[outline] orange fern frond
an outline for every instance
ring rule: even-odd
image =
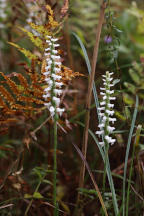
[[[9,77],[5,75],[1,72],[0,71],[1,76],[5,79],[7,83],[13,92],[17,95],[21,94],[21,91],[20,91],[15,83],[15,82],[12,81]]]
[[[8,110],[9,109],[7,105],[5,103],[1,97],[0,98],[0,108],[2,108],[6,110]]]
[[[79,76],[83,76],[85,75],[78,73],[80,72],[74,72],[69,68],[63,65],[62,66],[62,72],[60,73],[62,77],[62,78],[64,81],[71,80],[71,79],[76,77]]]
[[[7,101],[11,104],[15,103],[15,100],[11,94],[2,86],[0,86],[0,92],[1,94],[6,100]]]

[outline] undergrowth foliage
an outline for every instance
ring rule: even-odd
[[[55,216],[62,215],[85,216],[95,215],[110,216],[129,216],[142,215],[143,205],[144,178],[143,165],[143,128],[144,70],[144,42],[143,38],[144,28],[144,13],[134,1],[130,7],[129,0],[125,0],[125,7],[122,0],[105,0],[101,1],[75,0],[71,1],[67,0],[58,1],[42,0],[0,0],[0,124],[0,156],[1,160],[0,167],[0,215],[37,216],[51,215]],[[103,86],[99,88],[103,80]],[[117,16],[120,11],[121,17]]]
[[[1,96],[0,100],[1,114],[1,125],[6,124],[12,121],[16,121],[16,118],[10,118],[10,116],[17,113],[21,113],[25,116],[29,116],[33,113],[38,113],[44,109],[44,104],[46,104],[44,99],[45,85],[46,77],[45,79],[46,59],[45,52],[46,48],[51,49],[47,45],[48,36],[54,35],[59,32],[62,24],[62,20],[59,24],[54,18],[54,14],[50,6],[46,4],[45,9],[49,15],[49,19],[48,24],[42,25],[37,25],[33,23],[29,23],[30,27],[34,29],[40,35],[35,37],[35,34],[21,27],[17,27],[22,31],[27,34],[27,35],[34,44],[41,52],[41,56],[38,56],[30,51],[26,49],[21,47],[15,43],[9,42],[9,44],[14,46],[28,58],[31,62],[31,68],[25,63],[20,66],[24,66],[27,78],[22,73],[18,73],[14,72],[9,75],[5,75],[2,71],[0,74],[2,78],[0,89]],[[62,79],[65,84],[69,80],[77,76],[80,76],[80,73],[76,72],[75,73],[67,67],[61,65],[61,70],[59,71],[59,75]],[[40,65],[41,69],[40,73],[38,72],[37,65]],[[59,56],[59,64],[61,64],[61,58]],[[50,88],[49,82],[47,88]],[[59,48],[59,54],[61,51]],[[14,78],[17,78],[16,82]],[[62,110],[59,111],[61,114]]]

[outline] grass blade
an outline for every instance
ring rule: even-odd
[[[136,132],[135,141],[133,147],[132,156],[130,168],[129,175],[128,187],[127,191],[126,204],[126,216],[128,216],[129,205],[129,201],[130,193],[131,180],[133,169],[133,164],[134,160],[135,152],[136,147],[139,145],[140,133],[141,133],[142,125],[138,125]]]
[[[118,206],[116,195],[114,185],[111,171],[110,166],[109,159],[107,158],[106,166],[106,170],[109,183],[111,192],[112,194],[113,205],[114,207],[115,215],[118,216],[119,211]],[[92,137],[97,145],[97,147],[98,147],[102,157],[104,163],[105,161],[105,154],[101,146],[100,146],[98,141],[94,133],[89,129],[89,133]],[[84,124],[80,122],[77,121],[77,123],[83,127],[84,127]]]
[[[135,125],[136,118],[138,109],[138,102],[139,104],[138,96],[136,96],[136,102],[134,111],[132,121],[130,130],[128,140],[126,152],[125,159],[124,171],[123,186],[123,195],[122,204],[123,214],[121,215],[125,216],[125,203],[126,199],[125,201],[126,189],[126,180],[127,166],[129,154],[131,141],[132,139],[133,132]]]
[[[106,216],[108,216],[108,215],[104,202],[99,189],[97,184],[95,180],[91,170],[85,158],[79,148],[73,143],[74,146],[80,156],[83,161],[84,162],[89,174],[91,179],[93,183],[98,196],[104,212]]]
[[[83,43],[80,38],[76,33],[72,32],[72,33],[75,37],[79,43],[83,52],[85,61],[86,63],[89,74],[90,76],[91,71],[91,67],[89,58],[85,47]],[[99,106],[99,102],[97,94],[97,92],[95,84],[93,84],[93,93],[96,106],[97,109]],[[98,113],[98,108],[97,110],[97,115]],[[99,114],[98,117],[99,119]],[[100,119],[99,120],[100,122]]]

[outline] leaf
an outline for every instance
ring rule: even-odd
[[[68,214],[70,214],[70,210],[68,206],[69,205],[67,205],[62,201],[60,201],[60,203],[63,208],[67,213]]]
[[[18,27],[18,28],[27,34],[30,39],[34,44],[36,46],[43,51],[45,47],[44,48],[44,44],[42,40],[37,36],[36,36],[32,33],[25,29],[21,27]]]
[[[133,69],[129,69],[129,73],[133,81],[138,85],[140,84],[140,78],[138,74],[137,75],[137,71],[136,73]]]
[[[133,105],[134,103],[134,99],[128,94],[124,93],[123,95],[123,99],[125,103],[129,105]]]
[[[15,99],[13,97],[4,87],[0,85],[0,92],[1,94],[6,100],[7,101],[11,104],[15,103]]]
[[[51,35],[50,30],[49,32],[48,28],[45,27],[47,26],[37,25],[33,23],[29,23],[29,24],[31,27],[32,28],[38,32],[39,33],[46,37],[46,36]]]
[[[55,28],[59,26],[59,23],[58,22],[54,20],[54,16],[53,11],[50,6],[51,5],[46,5],[46,8],[49,14],[50,14],[49,17],[49,21],[48,26],[51,28]]]
[[[127,90],[134,94],[136,93],[136,87],[130,83],[126,82],[124,82],[124,86],[128,89]]]
[[[40,199],[45,198],[38,192],[34,192],[33,197],[33,198],[38,199]]]
[[[126,119],[126,117],[119,112],[117,111],[115,111],[115,113],[116,117],[123,121],[127,120]]]
[[[60,11],[61,15],[61,19],[62,18],[67,14],[69,7],[69,0],[64,0],[64,3],[62,8],[61,9],[61,13]]]
[[[39,60],[37,56],[32,53],[28,50],[27,50],[24,48],[23,48],[16,44],[11,42],[8,42],[9,44],[15,47],[21,52],[29,59],[32,60],[33,59],[38,61]]]
[[[120,79],[114,79],[113,81],[113,85],[115,85],[120,82]]]
[[[27,199],[31,199],[32,197],[32,195],[28,194],[24,194],[24,198]]]

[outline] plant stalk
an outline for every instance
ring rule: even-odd
[[[57,216],[57,198],[56,189],[57,173],[57,114],[55,114],[54,119],[54,145],[53,160],[53,204],[55,208],[54,209],[54,216]]]
[[[95,45],[93,53],[92,66],[92,70],[90,75],[88,87],[88,91],[86,105],[86,106],[85,125],[83,137],[82,149],[82,153],[85,159],[86,157],[87,152],[88,138],[88,133],[90,117],[90,108],[92,95],[92,91],[95,74],[97,60],[99,47],[101,33],[102,27],[104,20],[105,9],[107,4],[104,0],[101,6],[100,14],[97,28],[96,39]],[[82,188],[84,184],[85,168],[85,164],[86,163],[82,162],[80,173],[79,182],[79,187]],[[78,203],[79,201],[80,195],[78,195]]]

